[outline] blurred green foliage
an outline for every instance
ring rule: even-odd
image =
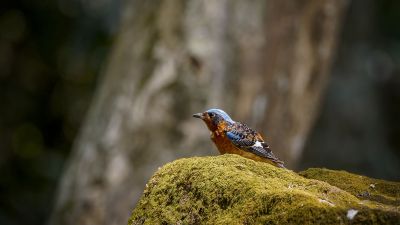
[[[91,1],[68,0],[50,1],[9,0],[1,3],[0,12],[0,224],[41,224],[45,223],[53,204],[56,187],[72,144],[90,102],[97,78],[106,58],[118,23],[120,1]]]

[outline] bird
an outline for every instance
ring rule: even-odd
[[[211,133],[210,136],[212,140],[221,154],[235,154],[257,161],[265,162],[273,165],[277,167],[284,168],[284,162],[278,159],[272,152],[269,146],[260,134],[243,123],[234,121],[227,113],[220,109],[213,108],[201,113],[197,113],[193,114],[193,117],[198,118],[204,121]]]

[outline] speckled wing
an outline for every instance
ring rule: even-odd
[[[260,134],[259,134],[244,124],[238,122],[227,128],[226,135],[231,142],[237,147],[241,149],[252,153],[259,156],[270,160],[280,167],[284,168],[284,163],[277,158],[272,152],[267,143],[265,143]]]

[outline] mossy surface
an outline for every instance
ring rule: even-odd
[[[177,160],[160,168],[150,180],[137,206],[133,211],[128,223],[129,225],[134,224],[307,224],[311,223],[326,224],[356,224],[360,223],[371,224],[398,224],[400,217],[398,205],[361,199],[352,190],[341,187],[319,177],[312,179],[305,178],[316,171],[325,169],[313,169],[309,171],[303,171],[301,176],[292,171],[275,167],[266,163],[257,162],[235,155],[226,155],[211,157],[199,157]],[[395,202],[399,200],[398,193],[399,183],[390,182],[394,189],[389,188],[381,194]],[[356,213],[350,220],[349,213],[352,209]],[[346,173],[345,175],[358,176]],[[355,178],[352,182],[358,182]],[[375,188],[379,190],[374,182]]]
[[[323,181],[340,188],[350,193],[360,199],[365,200],[373,201],[377,203],[381,203],[385,205],[392,206],[399,208],[400,206],[400,183],[371,178],[365,176],[349,173],[345,171],[339,171],[326,169],[316,168],[311,168],[306,170],[299,173],[301,175],[307,178],[319,180]]]

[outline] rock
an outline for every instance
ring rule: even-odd
[[[385,205],[392,206],[396,206],[398,210],[400,206],[400,183],[376,179],[371,178],[359,175],[349,173],[345,171],[338,171],[326,169],[316,168],[311,168],[299,173],[301,175],[307,178],[311,179],[315,179],[326,182],[343,190],[348,192],[362,200],[367,200],[372,201]]]
[[[345,172],[314,168],[301,172],[300,175],[292,171],[275,167],[266,163],[257,162],[235,155],[226,155],[211,157],[199,157],[177,160],[164,166],[158,170],[150,180],[141,198],[128,221],[128,225],[135,224],[308,224],[312,223],[325,224],[357,224],[361,223],[374,224],[399,224],[400,218],[400,206],[399,201],[400,183],[374,179]]]

